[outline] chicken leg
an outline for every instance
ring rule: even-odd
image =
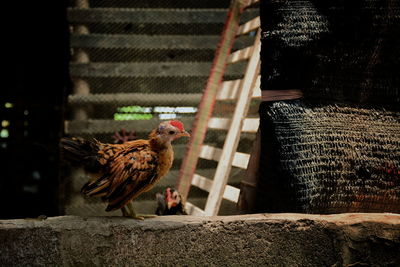
[[[132,202],[129,202],[127,205],[122,207],[121,210],[124,217],[127,217],[140,220],[144,220],[146,218],[153,218],[157,216],[158,215],[141,214],[137,214],[134,209]],[[127,210],[128,208],[129,212]]]

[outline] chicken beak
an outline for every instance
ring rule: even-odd
[[[171,209],[173,205],[174,201],[168,201],[167,204],[168,209]]]
[[[185,130],[181,132],[180,135],[180,136],[189,137],[190,137],[190,134],[186,131]]]

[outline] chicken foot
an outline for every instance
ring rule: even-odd
[[[143,214],[137,214],[135,210],[134,209],[132,202],[129,202],[127,205],[122,207],[121,210],[124,217],[127,217],[140,220],[144,220],[146,218],[152,218],[157,217],[157,215]],[[126,210],[128,209],[129,211]]]

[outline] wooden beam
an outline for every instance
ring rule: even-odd
[[[257,17],[245,23],[240,26],[237,32],[237,35],[242,35],[258,29],[260,26],[260,17]]]
[[[193,62],[189,63],[185,62],[147,62],[145,63],[92,63],[86,64],[74,63],[70,63],[70,74],[74,77],[186,77],[190,76],[195,77],[206,77],[210,70],[211,64],[207,62]],[[243,73],[245,65],[235,64],[229,70],[228,75],[240,75]]]
[[[116,93],[114,94],[99,94],[77,95],[69,95],[68,100],[69,104],[74,105],[98,104],[107,105],[144,105],[153,106],[158,105],[181,106],[183,105],[188,106],[197,106],[200,101],[202,94],[163,94],[125,93]]]

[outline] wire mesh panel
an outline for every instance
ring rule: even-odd
[[[80,0],[70,3],[68,14],[70,24],[72,60],[70,64],[70,72],[74,86],[74,92],[68,99],[71,112],[71,119],[65,123],[67,135],[94,138],[104,142],[113,142],[114,133],[122,130],[135,131],[135,138],[147,138],[147,134],[162,120],[179,119],[190,129],[208,75],[230,1],[226,0],[212,1],[131,1],[124,0],[104,1],[87,1]],[[98,200],[86,199],[80,195],[79,190],[87,178],[84,173],[74,172],[68,180],[70,184],[66,193],[66,214],[86,214],[101,215],[104,208]],[[154,193],[174,184],[185,146],[185,140],[175,142],[175,160],[172,170],[152,191],[141,196],[138,211],[151,212],[155,209]],[[226,74],[234,79],[243,72],[244,65],[238,64]],[[251,38],[243,38],[239,46],[252,42]],[[259,10],[252,10],[253,14],[257,14]],[[246,16],[253,16],[251,12]]]

